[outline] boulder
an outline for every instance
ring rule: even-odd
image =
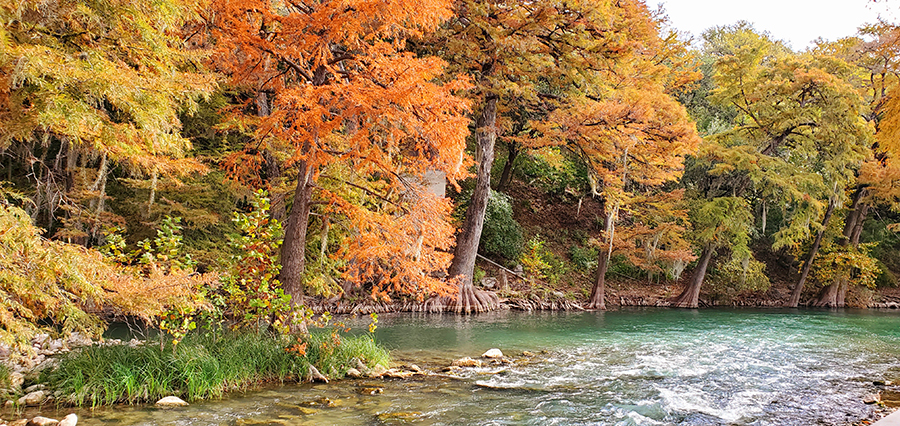
[[[23,397],[19,398],[18,403],[19,406],[38,406],[46,400],[46,396],[45,391],[39,390],[27,394]]]
[[[482,365],[481,361],[473,359],[469,357],[465,357],[456,360],[450,365],[457,367],[479,367]]]
[[[353,378],[360,378],[363,376],[361,372],[355,368],[349,368],[346,373],[346,376]]]
[[[175,396],[167,396],[157,401],[155,405],[162,407],[171,407],[188,406],[189,404],[183,400]]]
[[[486,351],[483,355],[482,353],[482,358],[488,358],[490,359],[501,358],[504,356],[502,352],[498,349],[497,348],[493,348]]]
[[[26,426],[28,422],[28,420],[26,419],[21,419],[11,422],[10,422],[8,426]]]
[[[78,417],[75,413],[70,413],[61,420],[57,426],[76,426],[78,421]]]
[[[412,371],[416,373],[422,373],[423,371],[418,365],[414,364],[409,364],[409,365],[405,367],[410,371]]]
[[[56,425],[60,422],[54,419],[38,416],[30,420],[25,426],[49,426]]]

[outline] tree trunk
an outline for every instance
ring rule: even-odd
[[[703,251],[697,266],[694,271],[690,282],[679,296],[674,299],[671,306],[685,308],[698,308],[700,290],[706,274],[707,268],[714,251],[711,247],[706,247]]]
[[[867,190],[863,187],[858,187],[854,194],[854,197],[850,209],[848,212],[843,235],[839,243],[840,246],[845,247],[851,244],[858,245],[861,228],[867,212],[868,206],[862,203],[862,200],[866,194]],[[843,308],[845,303],[845,297],[848,286],[846,280],[847,276],[837,276],[832,283],[822,289],[816,299],[812,301],[811,306],[817,307]],[[845,275],[851,272],[846,270]]]
[[[609,257],[607,250],[601,250],[598,256],[598,264],[595,281],[592,290],[589,303],[587,307],[589,309],[606,310],[605,299],[605,275],[608,269]]]
[[[291,210],[289,214],[285,228],[281,257],[282,268],[279,277],[285,293],[291,296],[291,306],[302,304],[303,298],[303,276],[305,268],[305,252],[312,192],[312,173],[306,160],[299,161],[298,181]]]
[[[476,257],[484,222],[487,204],[490,193],[490,174],[493,161],[496,136],[497,96],[489,93],[486,98],[484,107],[476,122],[476,134],[478,167],[476,177],[476,186],[466,213],[463,226],[458,236],[453,259],[448,274],[460,280],[459,291],[456,301],[448,304],[449,309],[459,312],[469,313],[495,309],[492,300],[487,300],[487,305],[476,294],[473,283],[473,277]]]
[[[800,278],[793,290],[789,301],[786,306],[793,308],[798,306],[802,292],[812,264],[820,246],[823,236],[835,208],[836,201],[830,200],[822,222],[822,227],[817,234],[808,256],[803,265]]]
[[[604,212],[606,212],[604,220],[604,231],[606,235],[602,242],[602,246],[598,254],[598,265],[594,284],[592,290],[588,309],[594,309],[605,310],[605,275],[608,269],[609,260],[611,255],[610,251],[611,245],[609,240],[611,237],[613,215],[607,212],[604,204]]]
[[[519,144],[515,142],[510,142],[508,145],[508,156],[502,172],[500,180],[497,187],[498,192],[506,190],[511,181],[514,168],[514,163],[520,151]]]

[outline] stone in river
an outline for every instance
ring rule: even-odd
[[[502,358],[503,354],[500,350],[496,348],[492,348],[487,351],[483,354],[482,355],[483,358],[492,358],[490,359],[498,358]]]
[[[349,368],[346,373],[346,376],[353,378],[360,378],[362,377],[362,373],[358,370],[355,368]]]
[[[163,398],[156,402],[156,406],[169,407],[184,406],[188,406],[189,404],[181,399],[175,396],[168,396]]]
[[[71,413],[66,416],[60,422],[57,426],[76,426],[78,421],[78,417],[75,413]]]
[[[38,416],[30,420],[27,424],[27,426],[49,426],[56,425],[60,422],[54,419]]]
[[[453,361],[452,366],[461,367],[481,367],[481,361],[473,359],[469,357],[464,357]]]

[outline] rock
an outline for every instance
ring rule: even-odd
[[[370,370],[367,375],[368,377],[373,378],[378,378],[384,376],[388,371],[386,368],[380,365],[377,365],[371,369]]]
[[[863,399],[864,404],[874,404],[880,402],[880,394],[876,393],[877,394],[870,394],[866,395]]]
[[[8,400],[3,404],[3,408],[11,408],[15,406],[15,402],[16,401]]]
[[[355,368],[349,368],[346,373],[346,376],[353,378],[360,378],[362,377],[362,373],[358,370]]]
[[[328,378],[319,371],[315,366],[311,365],[310,364],[308,373],[306,379],[310,382],[319,382],[328,383]]]
[[[42,347],[43,345],[50,337],[49,335],[45,333],[41,333],[34,336],[31,341],[32,344],[38,347]]]
[[[879,386],[890,386],[894,384],[891,380],[877,380],[873,382],[874,385]]]
[[[306,415],[312,415],[317,413],[319,411],[314,409],[305,407],[297,407],[297,409],[301,414]]]
[[[483,288],[488,289],[493,289],[497,287],[498,286],[498,282],[497,278],[491,277],[485,277],[481,279],[480,283]]]
[[[398,369],[391,368],[387,370],[384,374],[384,376],[394,378],[399,378],[404,379],[416,374],[415,372],[409,371],[405,371]]]
[[[361,372],[364,373],[368,370],[368,368],[360,359],[356,358],[352,360],[356,362],[355,363],[354,367]]]
[[[28,422],[28,420],[26,419],[22,419],[20,420],[14,421],[10,423],[9,422],[9,426],[26,426]]]
[[[529,351],[523,351],[522,356],[527,357],[534,357],[535,355],[535,354]]]
[[[22,397],[18,401],[18,405],[23,406],[37,406],[44,402],[46,396],[44,391],[39,390],[34,392],[29,393]]]
[[[31,386],[30,386],[24,390],[24,393],[28,394],[39,390],[43,390],[46,386],[43,384],[36,384]]]
[[[9,376],[9,380],[12,387],[11,391],[12,389],[16,394],[20,390],[24,382],[24,375],[19,372],[12,372]]]
[[[473,359],[469,357],[465,357],[456,360],[450,365],[457,367],[479,367],[482,365],[481,361]]]
[[[189,404],[183,400],[175,396],[167,396],[157,401],[155,405],[162,407],[171,407],[188,406]]]
[[[483,354],[482,353],[482,358],[487,358],[491,359],[498,358],[502,358],[503,354],[500,350],[496,348],[492,348],[487,351]]]
[[[383,388],[377,387],[360,387],[356,389],[356,393],[363,395],[374,395],[383,393]]]
[[[414,364],[408,364],[410,365],[406,366],[407,369],[416,373],[422,373],[423,371],[418,365]]]
[[[61,420],[57,426],[76,426],[78,421],[78,417],[75,413],[70,413]]]
[[[900,391],[890,390],[884,390],[880,395],[880,402],[885,406],[889,408],[895,408],[900,407]]]
[[[38,416],[29,421],[25,426],[47,426],[56,425],[60,422],[54,419]]]

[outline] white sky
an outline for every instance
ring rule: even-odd
[[[876,3],[866,0],[665,0],[645,0],[651,9],[658,4],[662,5],[669,18],[670,25],[679,31],[690,33],[697,39],[704,30],[713,26],[727,25],[743,20],[751,22],[757,30],[769,32],[775,40],[785,40],[794,50],[803,50],[811,45],[811,41],[819,37],[829,40],[835,40],[842,37],[854,35],[860,25],[877,21],[879,13],[890,22],[896,22],[900,13],[900,0],[880,0]]]

